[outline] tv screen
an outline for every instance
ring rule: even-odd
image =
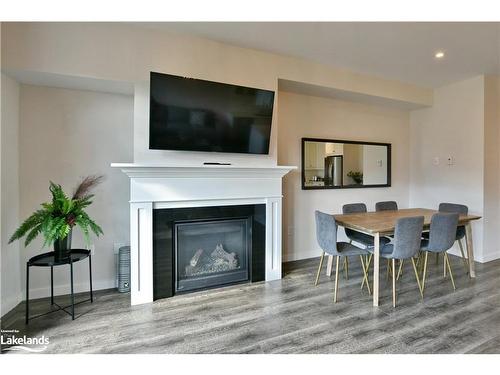
[[[274,96],[274,92],[265,90],[207,81],[151,72],[150,83],[150,149],[221,152],[233,153],[268,154],[270,138]]]

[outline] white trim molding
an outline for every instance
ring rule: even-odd
[[[119,168],[130,177],[131,196],[130,200],[131,258],[131,305],[153,302],[153,209],[240,205],[251,204],[266,204],[266,262],[265,277],[266,281],[281,279],[282,249],[282,176],[298,167],[284,166],[258,167],[215,165],[186,167],[149,165],[126,163],[112,163],[112,167]]]

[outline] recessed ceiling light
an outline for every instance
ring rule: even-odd
[[[440,59],[442,59],[445,55],[443,51],[439,51],[435,53],[435,58]]]

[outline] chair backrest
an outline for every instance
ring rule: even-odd
[[[462,215],[467,215],[468,213],[468,208],[466,205],[450,203],[440,203],[439,208],[439,212],[456,213],[458,213]]]
[[[459,216],[459,213],[450,213],[444,212],[442,213],[437,213],[432,216],[430,228],[428,249],[436,251],[446,251],[452,247],[456,239],[457,228]]]
[[[326,252],[332,255],[337,255],[337,226],[335,220],[333,216],[316,210],[315,213],[316,229],[316,233],[317,241],[321,248]]]
[[[421,247],[421,237],[424,221],[424,216],[417,216],[415,217],[409,217],[401,218],[396,222],[394,238],[394,245],[393,254],[396,259],[407,259],[415,256]]]
[[[362,213],[367,212],[367,208],[365,204],[363,203],[354,203],[352,204],[347,204],[343,205],[342,210],[343,214],[360,213]]]
[[[388,211],[393,210],[391,211],[398,210],[398,207],[397,202],[393,201],[384,201],[382,202],[377,202],[375,206],[375,210],[378,211]]]
[[[450,203],[440,203],[439,208],[439,212],[459,213],[461,215],[467,215],[468,213],[468,208],[466,205]],[[459,240],[465,237],[466,231],[464,226],[460,226],[457,228],[456,239]]]
[[[352,204],[347,204],[343,205],[342,210],[343,214],[360,213],[362,213],[367,212],[367,208],[365,204],[363,203],[354,203]],[[356,232],[355,231],[351,229],[345,228],[345,233],[348,238],[352,239]]]

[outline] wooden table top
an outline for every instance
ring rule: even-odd
[[[369,234],[379,233],[388,234],[394,233],[396,222],[399,218],[417,216],[424,216],[424,228],[427,229],[430,225],[432,215],[439,211],[435,210],[422,208],[411,208],[409,209],[401,209],[393,211],[387,211],[360,213],[333,215],[338,225]],[[459,218],[459,224],[464,225],[471,221],[480,219],[480,216],[472,215],[461,215]]]

